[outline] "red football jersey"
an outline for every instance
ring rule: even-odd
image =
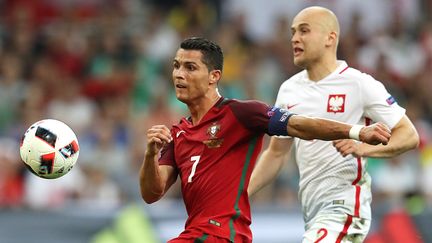
[[[249,180],[257,158],[260,152],[264,133],[268,133],[269,121],[272,114],[271,107],[259,101],[242,101],[225,99],[221,98],[207,113],[198,124],[194,125],[187,119],[182,119],[179,124],[173,126],[171,130],[173,141],[162,150],[159,164],[174,166],[180,175],[183,198],[188,215],[184,230],[178,238],[186,239],[202,237],[204,233],[220,237],[237,242],[252,242],[252,234],[249,226],[251,222],[251,216],[247,190]]]

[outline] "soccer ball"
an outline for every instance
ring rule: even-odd
[[[30,126],[24,134],[21,141],[20,150],[20,156],[27,168],[35,175],[47,179],[54,179],[62,176],[68,173],[74,166],[79,156],[79,146],[77,138],[72,129],[64,123],[60,121],[52,119],[45,119],[37,122]]]

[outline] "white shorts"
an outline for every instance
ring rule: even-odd
[[[303,235],[303,239],[302,243],[348,243],[346,242],[355,243],[359,243],[363,242],[367,235],[370,228],[370,220],[351,216],[352,215],[336,214],[327,214],[325,215],[317,216],[310,228],[306,230],[305,234]]]

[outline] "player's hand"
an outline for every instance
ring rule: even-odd
[[[363,151],[360,142],[352,139],[340,139],[342,140],[337,140],[333,141],[333,145],[340,154],[344,157],[351,154],[352,155],[355,157],[362,157],[363,155]]]
[[[164,125],[156,125],[147,130],[147,149],[146,153],[150,155],[155,155],[161,150],[164,145],[172,141],[171,132],[170,134],[170,129]]]
[[[385,145],[388,143],[391,136],[391,130],[384,124],[379,122],[362,128],[359,135],[360,141],[373,145],[381,144]]]

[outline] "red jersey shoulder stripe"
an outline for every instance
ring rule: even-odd
[[[341,74],[346,71],[349,67],[348,65],[347,67],[346,67],[342,70],[338,73]]]

